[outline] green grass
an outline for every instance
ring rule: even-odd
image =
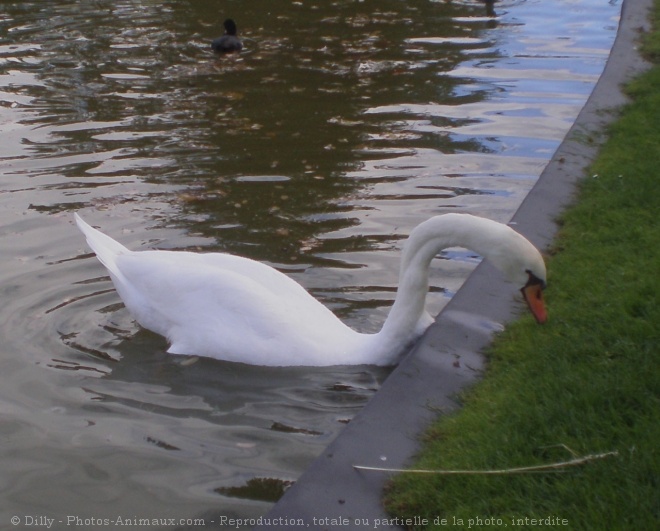
[[[434,469],[498,469],[568,460],[572,457],[561,445],[565,445],[581,455],[615,451],[619,454],[558,472],[517,475],[425,475],[401,474],[393,480],[385,499],[392,516],[428,518],[430,525],[416,529],[491,529],[514,528],[512,518],[560,517],[569,525],[522,526],[518,529],[625,530],[656,529],[660,520],[660,38],[658,20],[660,2],[655,1],[655,32],[646,38],[644,49],[655,66],[627,87],[632,100],[609,132],[609,139],[580,185],[578,202],[562,216],[561,229],[548,263],[550,277],[546,297],[551,319],[540,328],[527,317],[512,325],[498,337],[488,353],[490,366],[484,379],[461,397],[464,406],[457,414],[440,418],[425,436],[424,448],[413,468]],[[447,518],[445,525],[432,525],[435,518]]]

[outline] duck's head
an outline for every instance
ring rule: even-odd
[[[237,32],[237,27],[233,19],[226,19],[223,24],[225,30],[225,34],[235,36]]]

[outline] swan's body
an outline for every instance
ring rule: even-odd
[[[220,53],[228,53],[241,51],[243,47],[241,40],[237,36],[237,28],[235,22],[231,19],[226,19],[223,24],[225,29],[224,35],[212,41],[211,46],[214,51]]]
[[[545,265],[539,252],[523,237],[504,224],[465,214],[448,214],[431,218],[414,229],[404,247],[397,297],[382,330],[375,334],[362,334],[350,329],[295,281],[271,267],[249,259],[228,254],[163,251],[131,251],[86,223],[76,214],[76,222],[99,259],[108,270],[118,293],[133,316],[142,326],[166,337],[171,344],[168,353],[196,355],[266,366],[370,364],[389,365],[396,363],[406,347],[419,337],[434,319],[425,311],[429,264],[434,256],[446,247],[459,246],[471,249],[488,258],[512,280],[524,285],[525,297],[538,322],[546,319],[541,294],[546,276]]]

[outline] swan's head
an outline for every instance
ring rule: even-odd
[[[547,319],[547,313],[543,299],[543,294],[547,281],[547,274],[543,257],[536,247],[521,235],[508,227],[506,227],[509,231],[497,252],[489,257],[510,279],[521,287],[521,292],[531,312],[538,323],[544,323]]]
[[[226,19],[223,24],[225,31],[227,35],[235,36],[237,33],[237,27],[233,19]]]
[[[450,243],[467,247],[477,252],[489,260],[512,282],[519,287],[530,310],[539,324],[547,321],[547,314],[543,300],[542,292],[546,285],[546,268],[542,255],[530,241],[507,225],[472,215],[455,213],[436,217],[451,235],[449,239]]]
[[[546,267],[540,252],[527,239],[507,225],[489,219],[462,213],[449,213],[430,218],[412,231],[405,246],[401,266],[401,284],[410,279],[424,279],[428,288],[426,269],[431,260],[439,251],[448,247],[463,247],[473,250],[490,261],[506,275],[508,279],[521,288],[522,294],[537,322],[542,323],[548,319],[543,300],[542,292],[546,284]],[[424,274],[420,273],[423,268]]]
[[[528,306],[538,323],[543,324],[547,319],[547,311],[546,311],[543,299],[542,292],[546,285],[546,281],[541,279],[529,270],[528,273],[528,281],[521,290],[521,292]]]

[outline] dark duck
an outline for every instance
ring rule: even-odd
[[[212,41],[211,46],[214,51],[220,53],[228,53],[241,51],[243,46],[241,40],[236,36],[237,28],[235,23],[231,18],[224,21],[225,34],[222,36]]]

